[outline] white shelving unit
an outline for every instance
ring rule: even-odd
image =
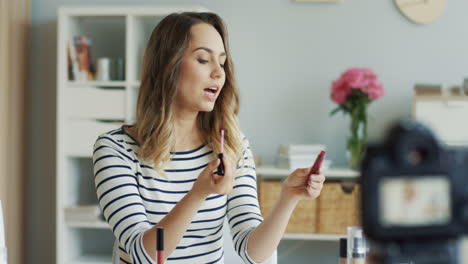
[[[295,240],[318,241],[331,241],[338,242],[341,237],[345,236],[345,234],[321,234],[299,233],[285,233],[282,238],[284,240]],[[345,168],[328,168],[324,174],[328,181],[339,181],[354,182],[358,181],[360,172]],[[260,166],[256,168],[257,175],[261,176],[261,180],[282,180],[286,178],[286,177],[294,171],[289,169],[280,168],[270,165],[266,166]]]
[[[305,234],[287,233],[281,238],[284,240],[300,240],[321,241],[333,241],[338,242],[340,238],[344,236],[344,233],[343,235],[333,234]]]
[[[114,238],[106,223],[98,218],[92,221],[65,221],[64,209],[75,206],[98,204],[93,181],[92,147],[99,134],[117,128],[123,123],[133,123],[135,116],[135,107],[138,89],[141,59],[148,40],[154,27],[162,18],[171,13],[185,11],[208,11],[204,8],[183,6],[176,7],[132,6],[98,6],[80,7],[61,7],[58,12],[57,89],[57,124],[56,199],[56,263],[69,264],[111,263],[111,255]],[[72,37],[85,34],[91,41],[91,53],[93,62],[99,57],[124,58],[125,66],[125,79],[116,81],[72,81],[68,79],[67,62],[67,46]]]
[[[327,180],[345,180],[356,181],[359,177],[359,173],[360,172],[344,168],[330,168],[326,169],[324,174]],[[272,166],[260,166],[256,168],[257,175],[262,175],[262,179],[284,179],[294,171],[292,170],[279,168]]]

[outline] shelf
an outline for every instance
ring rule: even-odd
[[[86,255],[88,256],[82,256],[78,258],[68,262],[70,264],[108,264],[112,263],[112,257],[110,256],[90,255]]]
[[[83,88],[70,89],[66,89],[63,94],[63,102],[67,107],[63,113],[68,119],[103,120],[123,120],[125,117],[125,105],[126,99],[125,94],[125,90],[121,89],[100,89],[92,87],[81,87]]]
[[[63,145],[65,154],[70,157],[79,157],[86,158],[84,157],[92,158],[92,146],[98,137],[100,135],[104,133],[112,130],[117,129],[122,126],[123,122],[102,122],[91,120],[67,120],[65,129],[63,129],[64,139]],[[124,115],[123,110],[121,114]],[[113,109],[115,108],[109,107]]]
[[[139,88],[140,84],[140,81],[134,81],[130,83],[131,86],[136,89]]]
[[[295,233],[285,233],[282,238],[284,240],[300,240],[323,241],[338,241],[342,237],[346,236],[346,234],[338,235],[340,234],[317,234]],[[67,226],[77,228],[101,229],[109,229],[107,222],[103,221],[95,220],[97,221],[66,221]]]
[[[284,179],[294,171],[290,169],[277,168],[273,166],[261,166],[256,168],[257,174],[262,176],[263,179]],[[339,179],[343,180],[344,179],[355,180],[359,178],[359,173],[360,172],[345,168],[330,168],[325,171],[325,176],[328,180]]]
[[[108,229],[110,228],[108,223],[104,221],[100,220],[88,221],[82,221],[76,220],[70,221],[72,220],[66,220],[66,225],[70,227],[79,228],[98,229]]]
[[[338,234],[315,234],[295,233],[285,233],[282,238],[284,240],[299,240],[320,241],[331,241],[338,242],[340,238],[344,237],[347,235],[345,234],[340,235]]]
[[[146,16],[165,16],[172,13],[178,13],[184,11],[206,12],[209,11],[207,8],[199,6],[178,6],[174,7],[170,6],[161,6],[161,7],[149,5],[128,6],[122,5],[114,5],[110,6],[106,5],[104,6],[68,6],[59,8],[59,13],[63,15],[70,16],[110,16],[123,15]]]
[[[68,81],[66,85],[71,88],[86,87],[114,87],[118,88],[126,86],[126,82],[124,81]]]

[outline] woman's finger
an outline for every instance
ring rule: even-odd
[[[320,192],[320,190],[318,190],[310,186],[306,189],[306,191],[308,196],[311,197],[317,197]]]
[[[318,175],[311,175],[311,178],[310,176],[307,182],[310,183],[314,182],[319,183],[323,183],[325,179],[325,177]]]
[[[214,183],[217,184],[221,183],[225,178],[226,177],[216,174],[214,174],[213,177]]]
[[[207,170],[208,170],[214,174],[215,171],[217,171],[217,167],[219,166],[220,162],[219,158],[216,158],[216,159],[210,162],[207,166]]]
[[[307,176],[310,169],[311,168],[299,168],[297,169],[292,173],[296,176],[300,178],[306,177]]]
[[[235,170],[232,164],[229,159],[225,158],[223,158],[223,160],[225,168],[225,176],[226,176],[232,179],[233,177],[234,179],[235,171]]]
[[[317,190],[318,190],[322,189],[322,185],[323,187],[322,183],[317,182],[313,182],[309,184],[310,188]]]
[[[310,177],[310,181],[311,180],[314,182],[318,182],[323,183],[325,180],[325,176],[323,174],[319,174],[317,175],[313,175]]]

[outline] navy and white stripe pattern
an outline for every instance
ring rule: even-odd
[[[101,135],[96,141],[93,154],[95,183],[98,199],[105,218],[120,244],[120,263],[154,263],[145,251],[142,241],[143,234],[162,219],[191,189],[199,174],[214,157],[212,150],[206,146],[201,146],[191,151],[172,153],[171,160],[165,169],[166,177],[159,175],[150,163],[137,159],[138,145],[123,129],[123,127]],[[227,195],[210,195],[203,203],[189,226],[175,251],[167,258],[167,263],[223,263],[223,237],[222,226],[227,215],[234,245],[236,250],[245,263],[255,263],[247,254],[247,243],[250,232],[264,220],[260,213],[257,196],[255,167],[248,140],[243,138],[243,156],[238,164],[233,190]]]

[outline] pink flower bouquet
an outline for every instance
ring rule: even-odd
[[[377,81],[377,76],[373,70],[369,68],[351,68],[342,73],[341,77],[332,83],[331,92],[331,99],[339,105],[331,112],[331,116],[340,111],[351,116],[351,122],[350,126],[351,134],[347,143],[348,159],[350,168],[357,169],[359,165],[364,152],[367,135],[367,106],[373,101],[385,95],[383,85]]]

